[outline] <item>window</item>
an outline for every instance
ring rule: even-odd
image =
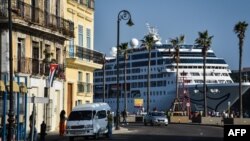
[[[87,30],[87,48],[91,49],[91,31],[88,27]]]
[[[23,71],[25,66],[24,67],[25,63],[25,40],[21,38],[18,38],[18,43],[17,47],[18,45],[17,52],[17,62],[18,60],[17,66],[18,72]]]
[[[87,88],[87,92],[90,92],[91,90],[90,78],[90,74],[88,73],[86,73],[86,78]]]
[[[106,117],[106,111],[104,110],[100,111],[98,111],[96,115],[98,118],[99,119],[107,118]]]
[[[61,49],[60,48],[56,48],[56,62],[59,63],[60,63],[61,57]]]
[[[82,72],[79,71],[78,74],[78,81],[82,81]]]
[[[45,24],[48,25],[50,21],[49,21],[50,7],[50,0],[45,0],[44,3],[44,9],[45,13],[44,14]]]
[[[56,0],[56,11],[54,12],[56,12],[57,26],[58,27],[60,27],[60,0]]]
[[[82,100],[77,100],[76,102],[76,106],[82,104]]]
[[[83,47],[83,26],[82,25],[78,25],[78,45],[82,47]]]
[[[91,120],[92,118],[92,111],[72,111],[69,116],[68,121],[72,121],[87,120]]]
[[[74,57],[74,38],[71,38],[69,42],[69,55],[70,57]]]
[[[86,73],[86,82],[89,83],[90,83],[90,74],[88,73]]]

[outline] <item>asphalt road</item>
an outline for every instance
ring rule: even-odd
[[[223,127],[211,126],[198,125],[180,124],[170,124],[167,126],[145,126],[142,124],[135,123],[131,123],[131,124],[125,126],[121,126],[127,130],[120,131],[113,135],[113,136],[112,140],[123,141],[127,140],[132,141],[136,141],[140,140],[147,141],[164,141],[168,140],[172,141],[223,141]],[[46,141],[67,141],[69,137],[59,136],[58,134],[54,135],[53,134],[46,137]],[[101,137],[97,140],[110,140],[104,137]],[[85,140],[84,139],[84,138],[76,138],[75,141]],[[90,138],[87,140],[95,140],[91,138]]]

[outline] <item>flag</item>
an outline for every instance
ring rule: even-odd
[[[50,68],[48,80],[48,87],[53,87],[53,85],[54,75],[58,67],[58,64],[50,64]]]

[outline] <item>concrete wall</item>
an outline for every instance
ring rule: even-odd
[[[170,121],[168,122],[173,123],[190,123],[191,121],[188,116],[170,116]]]

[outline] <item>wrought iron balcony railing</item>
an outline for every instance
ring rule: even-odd
[[[44,62],[43,60],[32,58],[18,58],[20,59],[14,58],[16,59],[13,59],[14,68],[14,72],[17,73],[21,73],[35,75],[43,75],[48,76],[49,74],[49,64]],[[62,64],[57,64],[59,65],[57,70],[55,74],[55,76],[56,78],[65,79],[64,70],[64,65]]]
[[[51,29],[51,30],[60,32],[61,34],[71,37],[75,36],[74,35],[74,23],[71,21],[65,19],[57,15],[54,15],[46,11],[44,11],[37,7],[32,6],[19,0],[15,1],[12,1],[12,10],[13,18],[17,18],[21,19],[25,21],[29,24],[34,24]],[[7,2],[0,2],[0,16],[3,17],[8,18],[8,15]]]
[[[94,9],[94,0],[73,0],[76,2],[89,8]]]
[[[103,54],[94,50],[89,49],[84,47],[78,46],[69,46],[69,52],[66,53],[66,54],[68,58],[72,58],[76,57],[80,59],[85,59],[91,62],[93,62],[99,64],[104,64],[102,63],[103,61]]]

